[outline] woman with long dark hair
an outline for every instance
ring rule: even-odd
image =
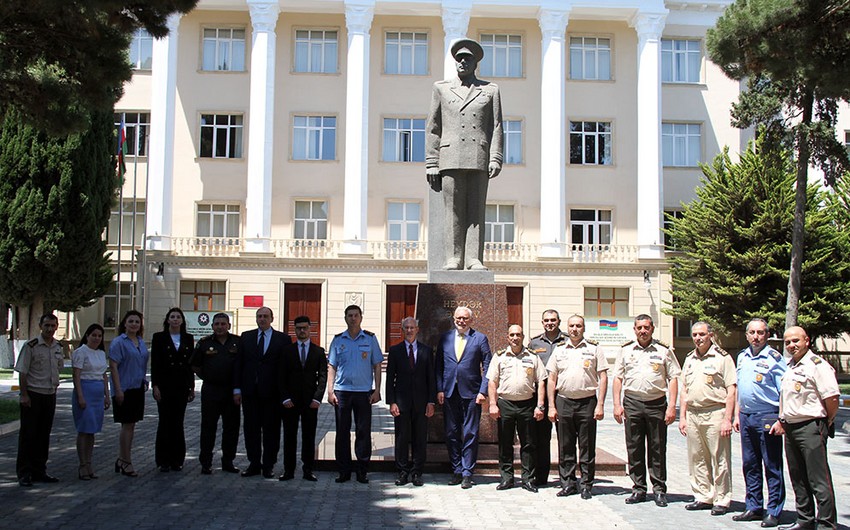
[[[102,430],[105,409],[110,407],[108,375],[106,373],[108,366],[104,349],[104,328],[98,324],[91,324],[84,333],[79,347],[72,354],[72,363],[74,390],[72,397],[72,412],[77,432],[76,446],[79,459],[78,476],[80,480],[90,480],[98,477],[93,471],[92,460],[95,434]]]
[[[168,310],[163,323],[163,331],[154,334],[152,339],[151,354],[151,377],[153,396],[157,403],[159,418],[155,448],[155,456],[156,464],[161,472],[180,471],[185,463],[186,447],[184,432],[184,420],[187,403],[194,399],[194,374],[190,366],[189,360],[194,350],[194,337],[186,331],[185,315],[180,308],[175,307]]]
[[[111,342],[109,352],[109,361],[112,378],[112,385],[114,422],[122,424],[119,439],[119,456],[115,463],[115,472],[131,477],[139,476],[133,467],[131,455],[135,426],[144,416],[144,399],[148,384],[146,373],[149,354],[143,338],[143,315],[135,310],[130,310],[123,317],[118,328],[119,335]]]

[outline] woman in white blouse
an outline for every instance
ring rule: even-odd
[[[80,347],[72,353],[74,391],[72,399],[72,410],[77,434],[76,445],[80,463],[78,474],[80,480],[89,480],[97,478],[92,467],[92,456],[96,432],[101,432],[104,416],[104,410],[110,407],[108,379],[106,372],[108,366],[103,342],[104,328],[98,324],[92,324],[87,329],[82,339]]]

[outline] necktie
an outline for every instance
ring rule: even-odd
[[[258,348],[260,355],[260,356],[264,356],[265,352],[265,332],[261,330],[258,344]]]
[[[306,344],[302,342],[301,345],[301,353],[300,351],[301,358],[301,362],[303,368],[306,364],[307,353],[306,350]]]
[[[415,360],[414,351],[411,343],[408,345],[408,349],[410,368],[413,369],[415,368]]]
[[[465,342],[466,338],[464,334],[462,334],[456,337],[455,344],[455,349],[456,357],[458,361],[461,359],[465,346]]]

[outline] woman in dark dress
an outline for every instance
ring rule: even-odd
[[[153,334],[151,350],[151,379],[153,396],[157,403],[159,418],[155,446],[155,456],[156,464],[161,472],[178,471],[182,469],[186,453],[186,447],[184,433],[184,419],[187,403],[194,399],[194,374],[191,369],[189,361],[194,349],[194,337],[186,332],[185,316],[180,308],[171,308],[166,314],[163,324],[163,331]]]

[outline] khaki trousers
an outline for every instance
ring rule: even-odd
[[[716,409],[698,410],[687,409],[687,445],[691,485],[696,501],[727,507],[730,505],[732,484],[730,472],[731,462],[731,436],[723,437],[719,434],[725,406]]]

